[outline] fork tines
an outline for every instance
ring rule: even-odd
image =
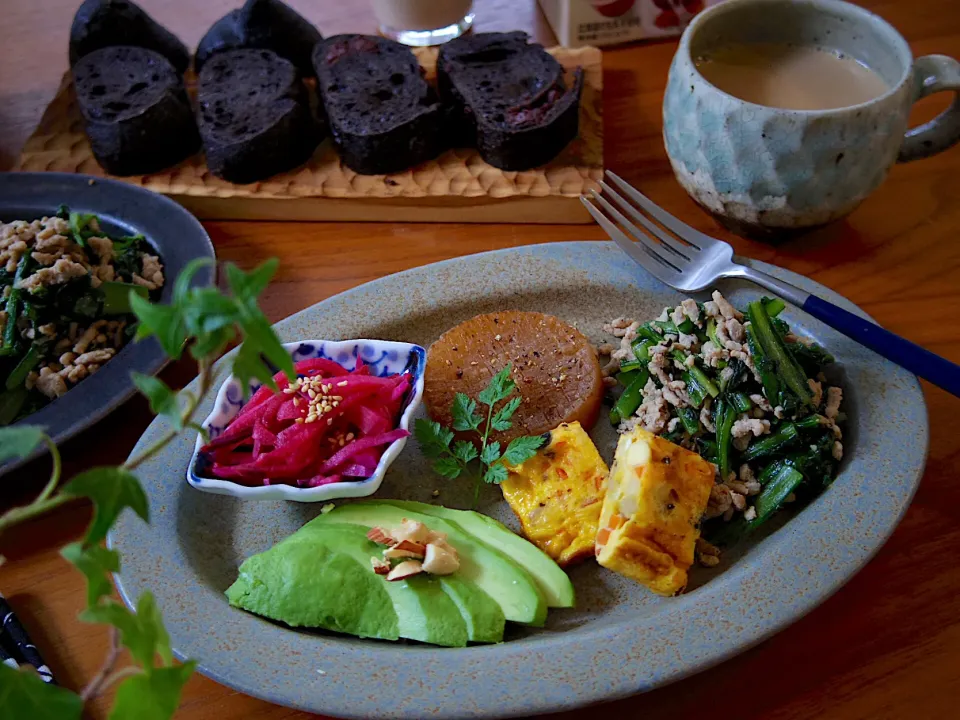
[[[608,171],[604,174],[616,185],[623,195],[606,182],[600,181],[603,193],[591,191],[592,197],[581,196],[581,200],[591,214],[617,244],[635,260],[650,272],[668,284],[677,283],[684,272],[697,264],[700,251],[710,243],[717,242],[675,218],[612,172]]]

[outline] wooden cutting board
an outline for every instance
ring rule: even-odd
[[[550,49],[567,70],[582,66],[585,80],[581,104],[579,136],[548,165],[529,171],[507,172],[485,164],[476,150],[453,149],[435,159],[399,174],[361,176],[343,165],[330,140],[325,140],[305,166],[258,183],[239,186],[212,176],[200,153],[163,172],[121,179],[171,196],[202,219],[434,222],[588,223],[592,220],[577,198],[582,192],[597,187],[603,171],[602,112],[602,55],[596,47]],[[23,150],[15,169],[27,171],[55,171],[107,176],[94,158],[83,130],[69,72]],[[426,48],[415,51],[429,79],[435,75],[437,49]]]

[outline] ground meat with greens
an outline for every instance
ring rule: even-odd
[[[143,236],[109,237],[101,228],[95,215],[75,213],[62,206],[54,216],[0,223],[0,378],[5,379],[0,394],[0,425],[10,424],[58,398],[113,357],[132,335],[134,318],[130,311],[129,299],[131,290],[146,298],[155,297],[164,284],[163,265]]]
[[[717,291],[703,304],[689,298],[674,308],[665,308],[657,319],[646,324],[621,316],[603,328],[621,341],[601,347],[611,358],[605,369],[621,389],[610,418],[622,434],[638,426],[701,454],[716,467],[716,481],[704,518],[704,539],[727,545],[759,526],[781,507],[797,499],[813,497],[832,482],[843,453],[841,422],[842,388],[829,385],[822,371],[835,360],[822,347],[795,335],[779,316],[785,306],[782,301],[763,298],[740,311]],[[706,552],[697,552],[706,565],[716,565],[720,550],[705,540]]]

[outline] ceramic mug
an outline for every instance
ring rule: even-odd
[[[667,152],[678,181],[696,201],[727,226],[743,234],[768,236],[818,226],[845,216],[879,186],[894,163],[911,161],[939,153],[960,141],[960,62],[938,54],[913,59],[908,43],[890,24],[867,10],[839,0],[729,0],[698,15],[684,33],[671,66],[663,108],[663,132]],[[836,109],[801,111],[757,105],[731,96],[706,81],[696,68],[696,59],[724,45],[761,42],[820,47],[849,55],[877,72],[890,89],[882,95],[862,104]],[[909,110],[918,99],[942,90],[959,93],[951,107],[935,119],[919,127],[908,129]]]

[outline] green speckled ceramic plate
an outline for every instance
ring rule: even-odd
[[[895,527],[910,500],[922,473],[928,442],[927,411],[917,379],[798,311],[787,309],[785,319],[799,331],[820,341],[837,356],[848,418],[844,464],[834,485],[805,509],[779,522],[738,552],[727,555],[719,568],[694,570],[688,593],[672,600],[654,596],[643,587],[588,562],[570,572],[579,598],[576,610],[552,610],[543,630],[513,628],[504,644],[455,649],[363,640],[326,633],[293,630],[229,607],[223,592],[234,581],[240,561],[286,537],[321,510],[317,506],[275,501],[256,502],[198,492],[183,480],[194,439],[183,436],[141,469],[154,519],[149,527],[127,512],[109,539],[123,556],[119,587],[128,603],[149,588],[157,597],[178,656],[198,659],[201,672],[235,689],[280,704],[335,716],[362,718],[455,718],[521,715],[569,708],[641,692],[705,669],[744,650],[791,624],[838,589],[872,557]],[[502,309],[537,310],[557,315],[599,342],[602,322],[617,316],[654,317],[681,298],[626,259],[612,243],[583,242],[532,246],[455,259],[388,277],[333,297],[278,324],[281,339],[374,337],[429,345],[443,330],[478,313]],[[388,473],[376,497],[412,499],[466,508],[470,489],[432,475],[412,440]],[[826,288],[794,274],[758,263],[762,269],[854,311],[855,307]],[[479,509],[517,527],[496,487],[486,487]],[[760,295],[754,287],[732,281],[720,283],[720,290],[740,307]],[[592,434],[608,460],[616,443],[613,431],[601,421]],[[138,447],[154,442],[168,427],[159,419],[147,430]],[[210,399],[199,411],[209,413]]]

